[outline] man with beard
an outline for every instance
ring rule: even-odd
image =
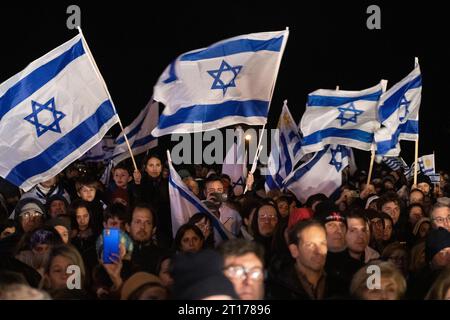
[[[271,272],[269,276],[268,287],[268,299],[288,299],[319,300],[329,297],[327,276],[324,269],[327,252],[327,244],[326,231],[322,224],[314,220],[299,221],[292,229],[289,234],[289,250],[294,261],[284,266],[277,272]]]
[[[141,203],[134,207],[132,214],[130,223],[127,223],[126,228],[134,243],[134,247],[132,255],[132,263],[133,271],[143,271],[155,274],[156,272],[157,263],[161,257],[167,253],[167,251],[157,246],[154,241],[153,237],[156,231],[156,216],[153,210],[149,204]]]

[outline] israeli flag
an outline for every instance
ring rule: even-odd
[[[232,189],[235,196],[239,196],[243,193],[245,186],[245,182],[247,174],[247,165],[246,160],[245,145],[242,140],[244,139],[238,139],[238,143],[234,143],[228,151],[225,157],[224,161],[222,165],[222,174],[225,174],[229,176],[231,180],[230,188]]]
[[[301,138],[296,124],[287,106],[287,100],[285,100],[279,119],[277,127],[279,135],[279,144],[272,146],[270,156],[269,155],[268,168],[270,174],[266,176],[265,190],[267,192],[274,189],[283,190],[284,186],[283,181],[292,171],[295,165],[302,155],[301,148]]]
[[[399,140],[417,141],[419,132],[418,124],[419,116],[419,109],[421,101],[422,80],[420,68],[417,57],[415,59],[415,67],[412,72],[382,95],[380,102],[379,113],[379,118],[382,126],[375,134],[375,139],[377,146],[377,154],[383,155],[396,156],[400,153]]]
[[[251,125],[264,125],[267,120],[268,109],[274,88],[275,82],[289,32],[287,31],[257,33],[239,36],[216,43],[208,47],[183,54],[165,69],[154,88],[154,99],[164,104],[165,108],[160,118],[158,126],[152,131],[153,136],[160,136],[173,133],[187,133],[212,130],[240,123]],[[200,122],[203,126],[193,125]]]
[[[285,187],[294,193],[298,200],[305,203],[309,196],[319,193],[322,193],[329,197],[341,187],[342,183],[342,171],[348,164],[350,152],[349,148],[341,145],[327,145],[325,148],[318,152],[307,162],[303,164],[290,174],[285,180]]]
[[[111,127],[119,120],[106,87],[81,33],[72,39],[33,62],[22,71],[0,85],[0,176],[26,191],[38,183],[50,179],[97,144]]]
[[[108,163],[112,157],[115,146],[115,139],[108,135],[107,135],[98,143],[92,148],[83,155],[79,160],[87,162],[99,162]]]
[[[178,231],[179,227],[188,222],[190,217],[199,212],[203,213],[209,216],[213,222],[212,225],[215,236],[215,244],[218,244],[223,241],[230,239],[235,238],[224,226],[221,222],[220,219],[210,212],[207,208],[189,189],[184,183],[174,168],[170,156],[170,152],[167,151],[169,170],[169,190],[172,225],[172,230],[174,235]]]
[[[309,94],[306,109],[302,117],[300,124],[301,131],[303,135],[302,149],[305,154],[311,152],[322,150],[328,144],[339,144],[367,151],[371,150],[374,133],[380,126],[377,114],[377,106],[381,95],[387,82],[383,79],[379,84],[366,90],[358,91],[329,90],[319,89]]]
[[[158,139],[151,134],[152,131],[157,125],[159,117],[159,103],[151,99],[144,109],[140,113],[136,119],[128,126],[124,130],[115,140],[116,145],[112,157],[113,162],[116,164],[130,157],[130,153],[125,141],[124,134],[125,132],[134,156],[138,155],[158,145]]]

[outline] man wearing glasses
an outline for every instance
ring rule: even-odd
[[[450,231],[450,207],[444,204],[438,202],[434,205],[432,209],[431,214],[432,225],[433,229],[438,229],[440,226],[448,231]]]
[[[264,259],[264,250],[258,243],[249,241],[244,239],[234,239],[225,242],[218,248],[224,259],[224,271],[225,275],[232,283],[236,292],[241,300],[261,300],[264,296],[264,267],[263,263]]]

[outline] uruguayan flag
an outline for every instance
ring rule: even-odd
[[[100,74],[96,68],[85,41],[80,34],[69,41],[28,65],[24,70],[0,85],[0,176],[25,190],[31,189],[35,184],[53,177],[75,160],[79,158],[101,140],[104,134],[119,120]]]
[[[140,113],[136,119],[128,126],[124,130],[134,155],[140,154],[158,145],[158,139],[152,136],[151,132],[157,126],[159,115],[159,104],[152,99]],[[113,153],[112,160],[116,164],[131,156],[130,155],[129,150],[126,144],[123,131],[115,140],[116,145]]]
[[[418,174],[421,173],[425,174],[431,177],[435,175],[436,174],[435,165],[435,161],[434,154],[429,154],[418,158],[418,163],[419,167],[417,171]],[[411,179],[414,175],[415,162],[414,161],[409,169],[410,170],[406,170],[405,175],[407,179]]]
[[[414,69],[411,73],[381,96],[380,100],[379,115],[380,122],[383,126],[375,133],[375,140],[377,144],[377,153],[382,155],[397,156],[400,152],[399,140],[406,140],[414,141],[418,139],[418,130],[419,110],[421,99],[422,79],[418,59],[416,58],[416,65]]]
[[[385,85],[385,81],[383,79],[379,84],[366,90],[358,91],[329,90],[319,89],[309,94],[306,110],[302,117],[300,124],[301,131],[303,134],[302,150],[305,154],[311,152],[322,150],[326,144],[340,144],[368,151],[371,150],[374,132],[378,129],[380,125],[377,119],[377,106]]]
[[[342,185],[342,170],[348,165],[350,150],[344,146],[340,145],[327,145],[325,148],[315,154],[310,160],[299,167],[288,176],[285,181],[285,187],[294,193],[298,200],[305,204],[308,197],[315,194],[320,193],[330,196]]]
[[[435,174],[435,161],[434,154],[428,154],[430,155],[425,155],[419,158],[418,161],[420,167],[420,171],[425,174],[427,175],[431,174]]]
[[[169,175],[169,191],[173,234],[176,234],[180,226],[188,222],[190,217],[199,212],[203,213],[209,216],[212,221],[212,225],[215,235],[215,243],[216,245],[225,240],[234,238],[234,236],[228,231],[217,217],[209,211],[205,205],[194,195],[184,183],[174,168],[170,156],[169,150],[167,153],[170,174]]]
[[[211,130],[239,123],[244,123],[250,125],[262,125],[266,123],[269,104],[271,99],[277,74],[288,36],[288,31],[258,33],[240,36],[222,41],[205,48],[189,52],[180,56],[166,68],[154,88],[154,99],[164,104],[165,108],[160,118],[157,128],[151,133],[155,136],[159,136],[172,133],[186,133]],[[201,123],[201,126],[194,126],[195,123]]]
[[[279,137],[279,143],[272,147],[268,164],[269,175],[266,175],[266,180],[265,187],[266,191],[277,189],[282,190],[284,186],[283,181],[292,171],[296,163],[301,157],[301,140],[298,128],[287,106],[287,101],[284,102],[277,126]]]

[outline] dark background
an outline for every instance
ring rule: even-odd
[[[268,127],[275,128],[283,100],[288,99],[288,105],[296,121],[300,121],[308,93],[319,88],[334,88],[338,84],[342,90],[361,90],[375,85],[383,78],[389,80],[388,89],[412,70],[415,56],[419,56],[423,78],[422,103],[420,111],[420,155],[435,152],[437,169],[449,169],[450,152],[447,152],[450,135],[450,106],[447,101],[449,91],[450,59],[448,18],[442,2],[419,4],[415,2],[345,1],[281,1],[261,2],[227,1],[191,2],[167,1],[154,2],[128,1],[117,3],[75,1],[71,2],[41,3],[0,3],[0,83],[24,68],[27,64],[73,37],[78,32],[66,29],[66,7],[72,3],[81,7],[81,25],[92,52],[107,84],[124,126],[128,125],[151,98],[153,86],[166,66],[181,53],[207,46],[223,39],[247,33],[282,30],[289,25],[290,33],[279,73],[270,111]],[[381,9],[381,30],[370,30],[366,28],[367,6],[377,4]],[[409,165],[413,160],[414,142],[402,142],[402,156]],[[359,166],[367,166],[368,152],[356,152]],[[162,144],[168,144],[169,137],[164,137]]]

